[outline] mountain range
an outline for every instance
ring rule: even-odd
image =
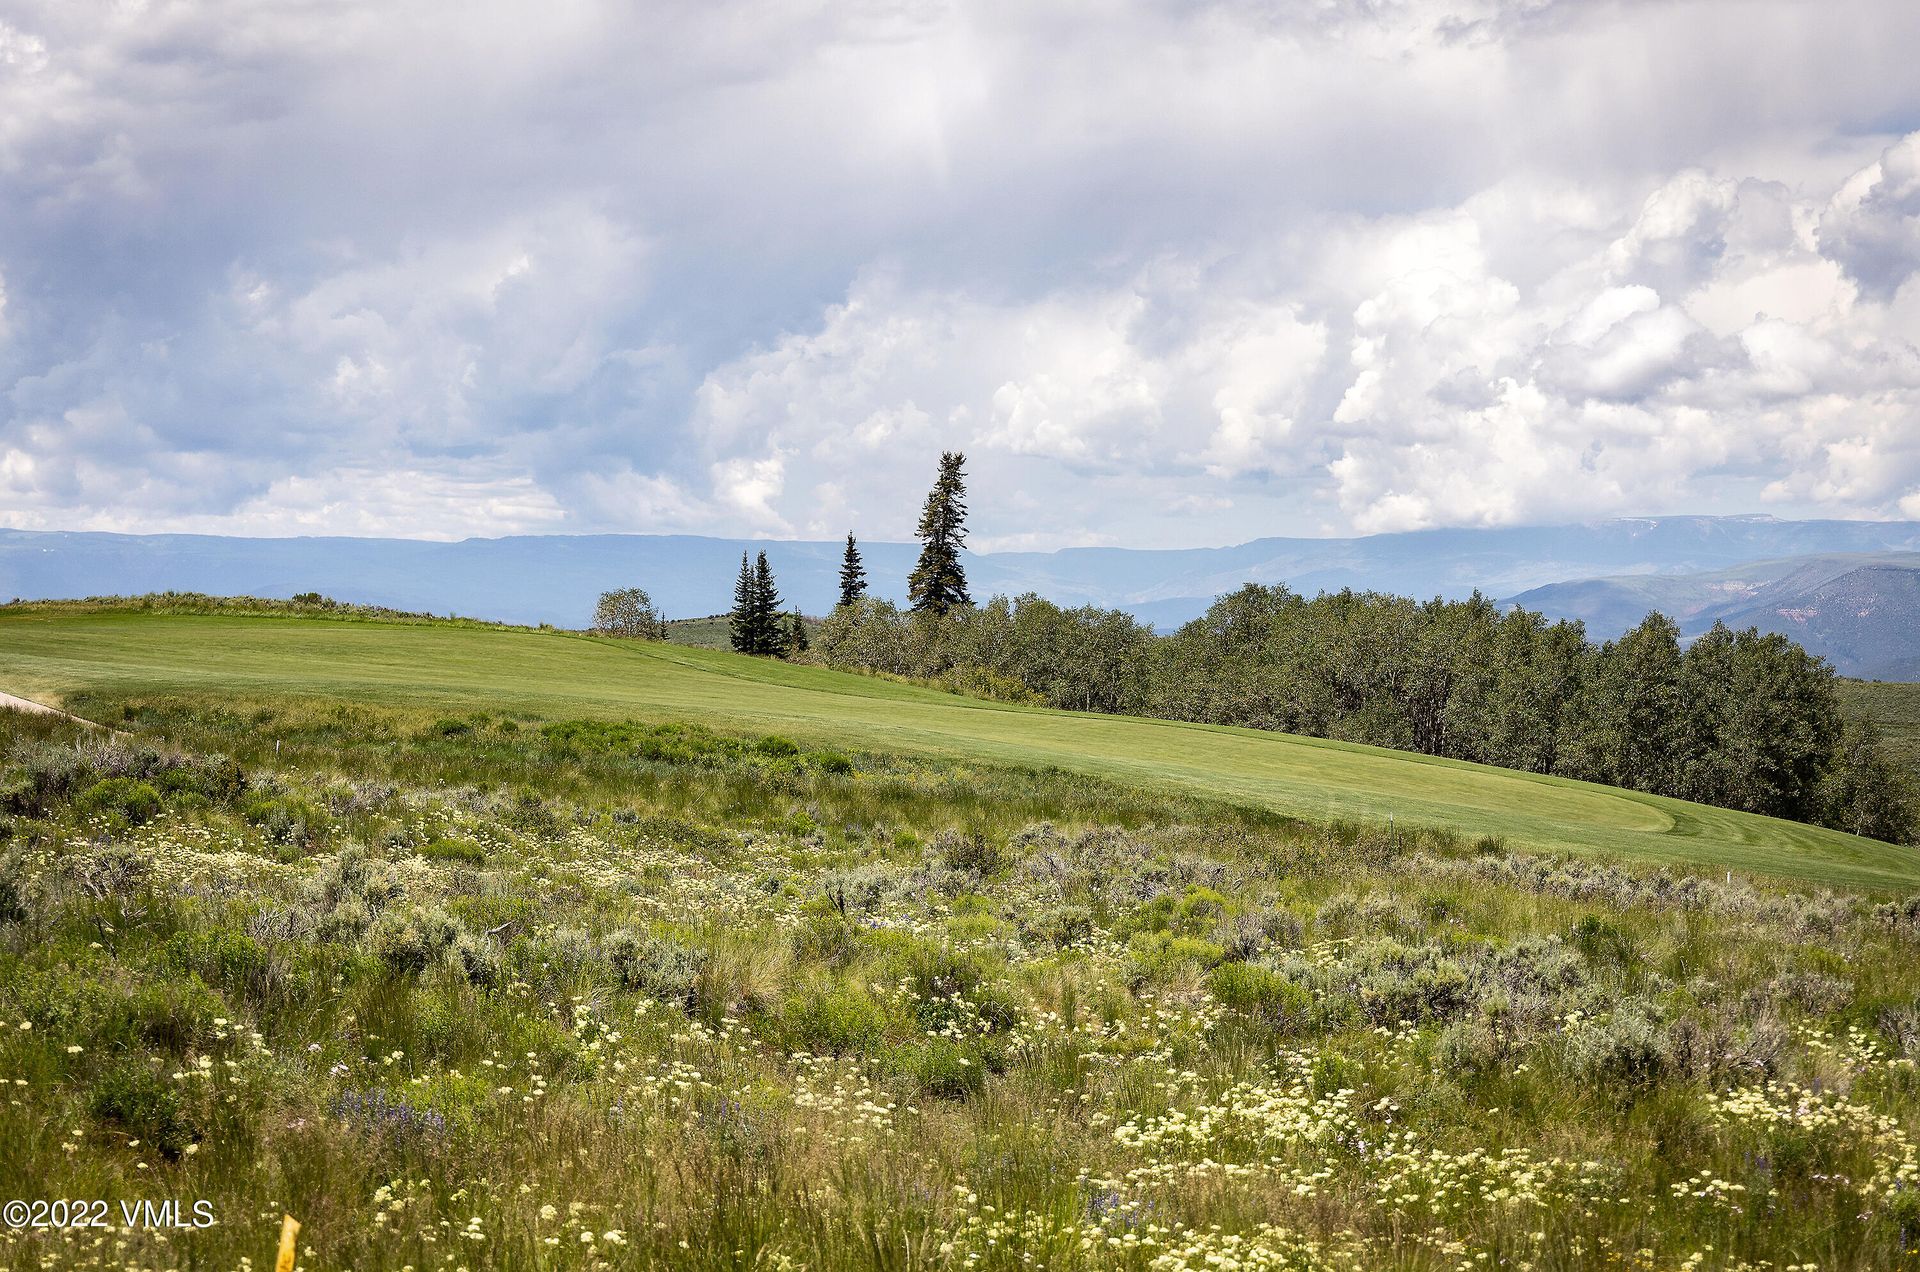
[[[1765,516],[1673,516],[1542,527],[1429,530],[1351,538],[1265,538],[1229,547],[1177,549],[1071,548],[1048,552],[969,553],[965,561],[975,595],[1034,592],[1065,605],[1094,604],[1125,609],[1165,630],[1200,614],[1215,596],[1248,582],[1283,583],[1304,594],[1350,587],[1429,597],[1482,593],[1587,622],[1594,637],[1614,636],[1657,607],[1673,614],[1690,633],[1718,619],[1788,632],[1853,674],[1920,679],[1920,522],[1791,521]],[[49,598],[175,590],[274,596],[316,591],[347,601],[523,622],[583,626],[599,591],[621,585],[644,585],[671,618],[710,614],[726,609],[742,552],[767,551],[788,603],[817,614],[832,606],[842,545],[839,541],[752,541],[695,536],[559,535],[440,541],[335,537],[271,538],[0,530],[0,597]],[[917,544],[873,541],[861,544],[874,593],[901,601]]]
[[[1648,575],[1580,580],[1547,585],[1512,597],[1513,603],[1557,617],[1581,619],[1595,636],[1617,635],[1656,609],[1679,622],[1683,636],[1695,636],[1717,623],[1781,633],[1828,658],[1842,674],[1868,679],[1920,680],[1920,553],[1814,555],[1750,563],[1721,570],[1677,575]]]

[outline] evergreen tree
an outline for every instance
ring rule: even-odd
[[[774,576],[765,553],[760,552],[755,563],[751,589],[751,604],[753,647],[750,652],[761,655],[784,656],[787,652],[787,635],[780,611],[781,603]]]
[[[744,551],[734,590],[734,604],[729,615],[729,634],[731,647],[737,653],[756,654],[755,573]]]
[[[786,614],[785,624],[786,652],[788,656],[807,652],[810,646],[810,642],[804,618],[798,610]]]
[[[866,592],[866,573],[854,536],[849,532],[839,576],[840,592],[837,606],[847,606],[853,604]]]
[[[924,546],[909,580],[909,596],[913,610],[945,616],[951,609],[972,606],[959,553],[966,540],[965,517],[964,454],[946,451],[941,458],[938,478],[928,497],[916,531]]]

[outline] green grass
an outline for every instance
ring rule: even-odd
[[[1920,684],[1891,682],[1843,680],[1840,684],[1842,699],[1849,711],[1872,720],[1880,728],[1887,751],[1915,777],[1920,779]]]
[[[0,689],[45,700],[78,702],[90,695],[306,696],[379,706],[518,713],[526,717],[691,720],[726,729],[786,734],[809,746],[875,750],[1001,766],[1061,769],[1123,784],[1174,791],[1305,819],[1445,827],[1464,836],[1497,836],[1516,846],[1637,858],[1886,891],[1909,889],[1920,880],[1920,856],[1913,851],[1793,823],[1605,787],[1335,742],[1203,725],[1068,713],[959,698],[911,685],[667,644],[645,644],[568,634],[427,624],[21,607],[0,611]]]
[[[670,642],[696,648],[719,650],[730,650],[730,620],[725,614],[695,618],[669,620],[667,624],[667,638]]]
[[[731,620],[727,614],[701,617],[667,620],[667,640],[671,643],[709,650],[731,650]],[[803,620],[811,636],[817,633],[821,623],[818,619],[805,616]]]

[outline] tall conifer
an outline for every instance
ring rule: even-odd
[[[840,591],[838,606],[852,605],[864,594],[866,587],[866,575],[861,554],[858,549],[853,534],[848,532],[839,578]]]
[[[782,656],[787,652],[787,637],[781,615],[781,602],[774,577],[765,553],[760,551],[755,564],[751,592],[754,648],[750,652],[763,655]]]
[[[729,635],[731,647],[735,652],[748,654],[755,653],[755,574],[744,551],[734,590],[734,603],[729,615]]]
[[[964,454],[946,451],[941,458],[938,478],[928,497],[916,531],[924,546],[909,580],[909,597],[913,610],[943,615],[953,608],[972,605],[959,553],[966,540],[966,520]]]

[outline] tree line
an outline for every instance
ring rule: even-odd
[[[1032,594],[939,613],[903,611],[874,598],[837,609],[817,633],[817,658],[832,666],[913,677],[1068,709],[1135,714],[1299,733],[1582,779],[1837,828],[1899,843],[1916,836],[1916,805],[1899,768],[1886,758],[1869,723],[1844,717],[1830,666],[1783,636],[1717,627],[1685,646],[1673,621],[1657,613],[1618,640],[1592,644],[1581,625],[1495,605],[1484,597],[1423,602],[1377,593],[1346,591],[1306,598],[1282,586],[1248,585],[1216,601],[1204,615],[1163,638],[1125,612],[1090,606],[1066,609]]]

